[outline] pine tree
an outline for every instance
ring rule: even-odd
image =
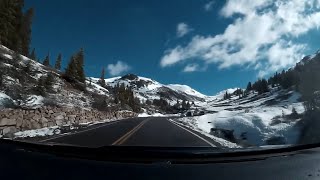
[[[187,109],[187,104],[185,100],[183,100],[181,106],[182,104],[182,109],[185,110]]]
[[[36,52],[35,53],[35,49],[34,47],[29,57],[31,59],[35,61],[37,61]]]
[[[251,82],[249,82],[246,89],[248,92],[252,90],[252,86]]]
[[[33,13],[33,9],[28,9],[25,14],[23,12],[24,0],[1,0],[0,3],[0,43],[6,46],[14,51],[16,51],[21,54],[28,56],[29,54],[29,47],[31,39],[31,26]]]
[[[24,1],[22,0],[1,0],[0,3],[0,13],[1,11],[0,20],[0,40],[2,44],[15,51],[17,51],[17,45],[20,44],[19,39],[21,39],[20,34],[21,24],[23,15],[22,11],[24,3]],[[19,53],[21,53],[20,50]]]
[[[231,94],[227,93],[229,92],[227,90],[226,92],[223,99],[226,100],[231,98]]]
[[[102,68],[101,77],[100,75],[99,84],[103,87],[105,87],[106,83],[105,82],[105,70],[106,69]]]
[[[28,61],[27,61],[25,65],[24,70],[26,73],[31,75],[31,69],[32,71],[31,67],[32,68],[31,60],[30,60]]]
[[[268,92],[269,91],[268,82],[267,83],[266,79],[262,79],[261,83],[262,83],[261,87],[262,91],[261,89],[262,93]]]
[[[89,84],[91,87],[92,83],[92,78],[89,78]]]
[[[191,105],[189,101],[188,100],[186,107],[187,105],[187,109],[190,109],[191,107]]]
[[[50,67],[50,64],[49,53],[48,53],[43,62],[43,66],[44,65],[48,67]]]
[[[20,37],[22,41],[22,54],[26,56],[30,55],[29,54],[29,46],[31,42],[31,30],[32,20],[34,13],[34,11],[32,7],[30,10],[29,8],[23,16],[23,20],[21,24],[20,35]]]
[[[178,99],[177,98],[176,104],[173,106],[177,108],[175,109],[180,109],[180,103]]]
[[[36,86],[34,88],[35,92],[38,92],[36,93],[42,96],[46,96],[45,84],[45,80],[46,81],[44,76],[43,76],[40,78],[39,79]]]
[[[51,91],[52,89],[52,87],[54,83],[54,77],[52,73],[48,73],[46,77],[45,76],[45,81],[44,86],[47,91]]]
[[[261,79],[259,80],[252,85],[252,89],[258,92],[258,94],[262,94],[269,91],[268,83],[266,79]]]
[[[82,47],[79,52],[75,55],[76,63],[76,76],[77,80],[79,80],[81,82],[85,83],[85,79],[84,66],[84,51]]]
[[[70,60],[65,71],[65,76],[69,79],[76,79],[76,74],[77,76],[76,70],[77,66],[76,68],[76,60],[74,56],[71,56]]]
[[[60,70],[61,69],[61,65],[62,57],[61,53],[60,53],[57,58],[55,64],[55,69]]]

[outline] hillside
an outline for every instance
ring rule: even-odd
[[[296,92],[287,90],[283,90],[276,88],[272,88],[269,92],[262,95],[252,92],[247,97],[241,98],[237,96],[232,96],[230,99],[217,101],[199,105],[202,109],[208,112],[213,112],[201,116],[187,117],[181,118],[178,122],[193,129],[206,134],[214,138],[221,138],[229,141],[246,145],[288,144],[293,144],[297,142],[299,137],[299,130],[297,126],[298,123],[301,119],[301,115],[305,112],[303,103],[298,100],[302,96]],[[292,112],[294,108],[297,112],[297,115],[293,117]]]
[[[301,141],[301,137],[309,137],[311,134],[305,134],[303,130],[308,128],[313,122],[305,124],[309,121],[305,120],[310,111],[318,110],[317,101],[308,102],[311,96],[315,101],[318,96],[313,94],[318,88],[308,84],[313,93],[305,92],[306,83],[304,79],[309,70],[316,76],[319,59],[319,53],[304,58],[293,68],[271,77],[267,80],[259,80],[253,84],[249,83],[247,89],[231,88],[220,92],[213,96],[207,96],[186,85],[174,84],[165,85],[152,79],[131,74],[120,77],[107,78],[101,84],[101,78],[87,77],[84,83],[64,77],[66,73],[18,54],[3,46],[0,46],[0,107],[4,110],[11,109],[18,112],[25,111],[31,120],[11,120],[6,116],[0,121],[0,130],[7,133],[26,130],[60,126],[91,122],[107,118],[112,119],[124,116],[136,116],[140,114],[144,116],[175,114],[177,116],[193,116],[174,119],[179,123],[202,133],[214,139],[222,144],[235,143],[245,146],[275,144],[291,144]],[[32,119],[34,112],[41,112],[39,117]],[[84,114],[90,114],[90,118],[85,119],[80,116]],[[67,122],[62,121],[62,117],[67,118]],[[63,112],[65,107],[70,112]],[[314,108],[308,110],[304,107]],[[21,136],[26,136],[23,132]]]
[[[88,87],[86,93],[76,88],[73,84],[69,83],[62,78],[62,73],[59,71],[41,64],[24,56],[16,54],[12,51],[1,45],[0,50],[1,65],[0,63],[2,80],[0,90],[1,88],[2,96],[7,101],[2,101],[2,107],[8,107],[35,108],[48,105],[72,107],[88,108],[90,109],[94,99],[91,97],[95,94],[108,95],[108,91],[105,89],[96,85],[93,87]],[[52,76],[51,84],[49,84],[50,88],[43,91],[46,92],[39,92],[43,90],[39,87],[39,82],[42,78],[46,78],[48,75]],[[45,79],[45,83],[49,83],[46,79]]]
[[[212,96],[210,101],[204,102],[200,102],[196,104],[197,108],[212,113],[199,116],[180,118],[177,122],[207,135],[222,143],[226,140],[245,146],[255,146],[285,144],[314,143],[319,142],[319,133],[317,129],[320,127],[319,118],[320,112],[319,107],[319,90],[320,64],[320,54],[319,51],[314,54],[304,58],[293,67],[280,73],[276,73],[268,79],[260,79],[253,83],[249,82],[246,90],[235,88],[222,91],[215,96]]]
[[[137,96],[142,103],[148,100],[160,99],[160,97],[164,98],[172,104],[178,100],[193,101],[199,101],[203,102],[206,101],[206,96],[198,92],[190,87],[186,85],[165,85],[158,82],[149,78],[141,77],[133,74],[129,74],[122,77],[114,77],[116,78],[105,79],[107,87],[111,88],[111,89],[120,84],[125,84],[123,85],[130,87],[134,91],[136,98]],[[99,78],[91,78],[93,83],[98,84]]]

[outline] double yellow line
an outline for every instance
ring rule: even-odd
[[[114,145],[120,145],[124,143],[126,141],[136,132],[149,120],[147,119],[143,121],[136,126],[131,130],[125,134],[120,138],[113,143],[111,144]]]

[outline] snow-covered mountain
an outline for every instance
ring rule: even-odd
[[[63,78],[63,73],[52,68],[47,67],[36,61],[20,55],[20,61],[16,64],[15,53],[9,49],[1,45],[0,50],[0,57],[1,59],[0,70],[5,73],[2,74],[2,87],[0,90],[1,95],[0,99],[14,105],[21,106],[28,108],[34,108],[49,104],[53,104],[61,106],[74,106],[84,108],[91,108],[91,104],[94,103],[94,94],[102,95],[110,99],[109,102],[112,102],[113,94],[113,90],[115,86],[123,84],[133,90],[135,96],[143,103],[144,103],[148,100],[160,99],[160,97],[168,101],[172,105],[179,101],[186,101],[198,103],[205,103],[210,97],[199,92],[186,85],[172,84],[166,85],[152,79],[131,74],[129,74],[121,77],[105,78],[106,86],[102,87],[98,82],[100,78],[87,78],[86,83],[86,92],[79,90]],[[43,97],[34,90],[40,78],[48,75],[51,74],[54,76],[54,82],[52,91],[47,93],[46,97]],[[30,65],[30,69],[26,71],[27,65]]]
[[[133,74],[128,74],[122,77],[117,77],[105,79],[106,85],[113,88],[115,86],[124,84],[126,87],[130,87],[134,92],[135,96],[139,98],[141,102],[145,102],[147,100],[151,100],[163,98],[170,102],[170,105],[174,103],[178,100],[183,101],[181,100],[190,101],[205,102],[208,96],[204,95],[197,91],[186,85],[173,84],[165,85],[149,78],[143,77],[138,76]],[[94,84],[98,84],[99,78],[90,78]]]
[[[147,105],[146,100],[152,101],[156,99],[164,99],[172,105],[176,104],[177,100],[184,101],[195,102],[188,111],[203,111],[202,116],[188,117],[182,118],[177,122],[217,139],[218,136],[214,130],[231,130],[237,140],[244,140],[251,144],[260,145],[279,143],[295,143],[300,133],[296,127],[299,122],[304,111],[303,103],[300,99],[301,95],[293,89],[282,89],[280,85],[269,86],[270,91],[266,93],[260,94],[254,91],[250,91],[246,97],[240,97],[233,94],[238,88],[231,88],[222,91],[213,96],[207,96],[186,85],[174,84],[164,84],[152,79],[131,74],[120,77],[116,77],[105,79],[106,86],[102,87],[99,83],[99,78],[87,78],[85,88],[76,86],[64,79],[61,71],[48,67],[44,66],[40,63],[21,55],[18,62],[15,58],[18,55],[4,46],[0,46],[0,108],[35,108],[43,106],[68,106],[84,108],[88,109],[95,108],[94,104],[105,98],[108,103],[102,105],[110,107],[115,110],[123,110],[120,108],[126,108],[119,104],[115,104],[114,99],[116,86],[124,85],[131,88],[135,97],[139,99],[141,103],[141,107],[144,113],[168,113],[168,111],[161,109],[161,105]],[[46,92],[46,95],[39,94],[39,84],[41,77],[45,77],[52,73],[54,81],[52,85],[52,90]],[[305,65],[311,62],[320,60],[320,54],[319,52],[311,56],[308,56],[301,60],[300,65]],[[228,99],[223,99],[223,95],[227,92],[232,96]],[[299,114],[296,117],[292,115],[293,109]],[[222,140],[216,139],[217,142],[226,143],[222,136]],[[185,109],[174,113],[186,113]]]

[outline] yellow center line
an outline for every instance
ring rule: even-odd
[[[131,130],[125,134],[113,143],[111,144],[114,145],[120,145],[124,143],[126,141],[136,132],[149,120],[145,120],[143,121],[136,126]]]

